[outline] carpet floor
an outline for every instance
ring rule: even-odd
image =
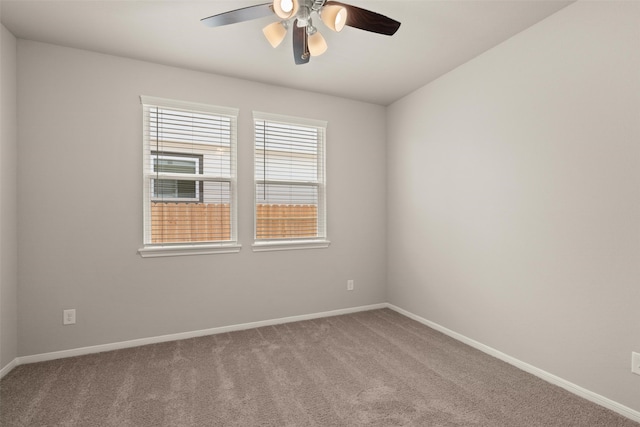
[[[52,361],[18,366],[0,381],[0,426],[116,426],[120,427],[201,426],[521,426],[574,426],[639,427],[637,423],[574,395],[388,309],[371,311],[144,346]]]

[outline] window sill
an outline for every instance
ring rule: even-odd
[[[140,248],[138,251],[139,255],[144,258],[157,257],[167,257],[176,256],[197,255],[220,254],[237,253],[241,250],[241,245],[234,243],[230,244],[214,244],[192,245],[159,246],[151,246]]]
[[[254,243],[252,246],[253,252],[274,251],[308,249],[319,249],[326,248],[330,245],[330,241],[326,240],[305,240],[301,241],[290,241],[282,242],[274,241]]]

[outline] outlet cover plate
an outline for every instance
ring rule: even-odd
[[[65,309],[67,310],[63,310],[63,325],[68,325],[75,324],[76,322],[76,310],[74,309]]]
[[[640,375],[640,353],[632,352],[632,372],[638,375]]]

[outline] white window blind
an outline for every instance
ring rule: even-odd
[[[223,244],[236,242],[236,133],[237,109],[232,109],[142,96],[141,100],[143,105],[144,151],[144,247],[179,245]]]
[[[275,242],[326,239],[325,176],[325,144],[326,122],[306,119],[301,119],[254,112],[255,206],[255,242]]]

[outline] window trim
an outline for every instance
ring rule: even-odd
[[[279,251],[305,249],[320,249],[329,247],[331,242],[325,239],[311,240],[305,239],[297,241],[293,240],[279,241],[271,240],[267,241],[255,242],[252,245],[253,252]]]
[[[174,245],[166,244],[163,246],[150,246],[139,248],[138,251],[139,255],[144,258],[167,257],[177,256],[194,255],[223,254],[237,253],[240,252],[242,246],[236,243],[224,244],[220,244],[202,243],[204,244],[184,245]]]
[[[231,207],[230,213],[231,223],[231,240],[218,242],[165,243],[156,244],[145,243],[149,240],[147,222],[150,215],[150,202],[152,197],[148,183],[147,171],[143,170],[142,176],[143,192],[143,239],[142,246],[137,250],[140,257],[147,258],[173,256],[238,253],[242,247],[238,240],[237,186],[237,172],[238,118],[239,108],[227,107],[141,95],[140,100],[142,106],[143,162],[152,152],[145,141],[145,131],[146,121],[144,105],[150,105],[159,107],[178,109],[224,116],[228,116],[231,121],[231,144],[230,151],[232,174],[231,178],[217,178],[218,181],[229,182],[231,195],[230,203]],[[202,168],[202,160],[199,164]]]
[[[326,201],[326,193],[327,189],[326,178],[326,143],[327,121],[257,111],[253,111],[253,190],[254,194],[253,207],[254,211],[253,220],[253,239],[252,250],[255,252],[327,248],[331,243],[328,239],[328,231]],[[256,132],[255,123],[260,120],[295,125],[322,128],[319,154],[321,155],[321,164],[317,164],[319,175],[323,178],[317,182],[310,182],[306,185],[315,185],[318,189],[318,216],[322,218],[323,236],[315,238],[273,239],[257,239],[257,194],[256,187],[259,180],[256,176]]]

